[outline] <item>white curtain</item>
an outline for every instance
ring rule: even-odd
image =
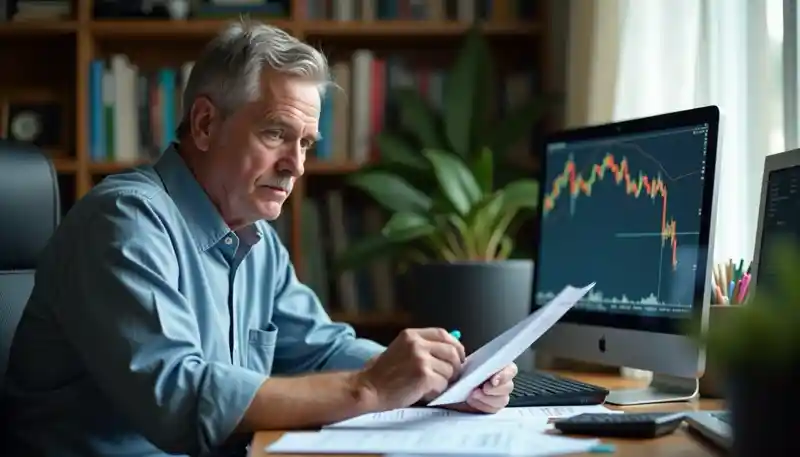
[[[782,29],[782,0],[599,0],[596,4],[617,10],[620,29],[612,114],[613,120],[627,119],[712,104],[718,105],[724,116],[718,160],[721,160],[714,258],[718,261],[752,257],[764,158],[766,154],[783,151],[783,98],[781,64]]]

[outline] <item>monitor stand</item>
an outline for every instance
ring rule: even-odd
[[[649,386],[643,389],[634,389],[612,390],[608,395],[605,402],[609,404],[624,406],[687,401],[691,401],[697,397],[699,392],[699,382],[697,378],[684,378],[654,373]]]

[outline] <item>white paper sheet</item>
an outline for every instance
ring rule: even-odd
[[[326,426],[323,430],[352,429],[408,429],[438,427],[487,427],[491,426],[523,428],[529,431],[539,431],[546,430],[548,420],[554,418],[561,418],[586,413],[608,413],[617,412],[600,405],[588,405],[586,406],[527,407],[507,408],[490,415],[465,413],[437,408],[405,408],[376,413],[367,414]]]
[[[559,406],[537,407],[526,407],[506,408],[493,415],[502,418],[517,418],[518,420],[539,419],[547,420],[557,418],[564,418],[586,413],[622,413],[622,411],[612,410],[603,405],[578,405],[574,406]],[[487,418],[492,416],[483,416]]]
[[[600,441],[593,439],[577,439],[536,433],[532,434],[522,430],[494,430],[482,432],[472,428],[464,430],[410,430],[400,431],[378,430],[344,430],[313,432],[288,432],[264,450],[271,453],[348,454],[427,454],[442,455],[501,456],[523,455],[527,456],[575,453],[588,451]]]
[[[422,414],[418,411],[400,410],[391,411],[396,414],[374,417],[362,416],[325,427],[323,431],[354,430],[411,430],[452,429],[461,430],[469,428],[478,428],[482,431],[495,430],[525,429],[529,432],[543,432],[549,428],[546,418],[533,417],[525,418],[505,416],[469,414],[435,409],[429,409],[437,414]]]
[[[582,288],[567,286],[547,304],[513,327],[506,331],[471,354],[466,359],[459,379],[440,395],[429,403],[430,406],[453,404],[466,401],[472,390],[478,387],[493,375],[518,357],[549,329],[590,290],[595,286],[594,282]]]

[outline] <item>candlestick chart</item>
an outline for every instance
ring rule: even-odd
[[[684,129],[674,131],[560,145],[547,150],[542,199],[536,302],[544,302],[565,285],[597,282],[596,286],[577,307],[588,310],[640,314],[676,315],[689,313],[693,301],[700,242],[701,212],[704,184],[706,129]]]
[[[590,166],[588,177],[578,175],[577,166],[572,156],[565,162],[564,170],[553,182],[549,192],[544,196],[543,211],[546,215],[554,208],[560,196],[566,191],[565,198],[569,199],[571,215],[575,210],[575,201],[582,196],[591,197],[594,185],[608,177],[628,196],[635,198],[645,197],[660,200],[661,212],[661,222],[660,233],[662,244],[668,243],[671,250],[671,260],[673,269],[677,267],[677,250],[676,221],[668,217],[668,191],[666,182],[659,176],[653,177],[645,175],[640,171],[636,177],[632,177],[627,158],[623,157],[619,160],[608,152],[601,162]]]

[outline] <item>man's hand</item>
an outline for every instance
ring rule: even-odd
[[[358,376],[360,382],[373,397],[375,410],[385,410],[410,406],[427,396],[436,396],[445,390],[453,379],[459,375],[465,356],[465,350],[461,343],[444,329],[436,328],[406,329],[393,341],[383,353],[369,361]]]
[[[515,363],[511,363],[486,381],[478,388],[474,389],[465,403],[448,406],[447,408],[465,412],[477,412],[493,414],[503,409],[508,405],[510,398],[509,396],[512,391],[514,386],[513,379],[519,371]]]

